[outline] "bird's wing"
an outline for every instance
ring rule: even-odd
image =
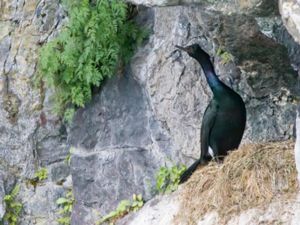
[[[207,155],[209,147],[209,140],[210,134],[215,122],[218,111],[218,104],[213,100],[212,100],[207,107],[204,114],[202,122],[201,131],[201,157],[203,157]]]

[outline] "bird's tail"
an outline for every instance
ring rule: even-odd
[[[180,177],[180,181],[179,184],[181,184],[188,180],[189,178],[192,174],[197,168],[201,163],[202,165],[202,161],[203,160],[199,159],[193,163]]]

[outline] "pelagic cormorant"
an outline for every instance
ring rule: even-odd
[[[214,157],[218,160],[225,156],[229,150],[232,150],[238,148],[242,138],[246,122],[246,112],[245,105],[241,97],[234,91],[221,81],[220,81],[215,72],[209,55],[197,44],[194,44],[186,47],[176,46],[178,48],[188,53],[188,54],[199,62],[203,70],[208,83],[213,93],[213,98],[206,109],[203,117],[201,129],[201,157],[189,167],[183,174],[180,179],[180,184],[186,181],[196,169],[200,165],[204,165]]]

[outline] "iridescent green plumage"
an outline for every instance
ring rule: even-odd
[[[198,44],[195,44],[184,48],[177,45],[178,48],[187,52],[188,54],[199,62],[205,74],[208,83],[213,93],[213,98],[206,109],[203,117],[201,129],[201,154],[200,159],[193,163],[181,177],[180,182],[182,183],[186,181],[200,164],[205,164],[212,159],[212,157],[209,152],[209,148],[212,149],[214,157],[219,159],[225,156],[229,150],[232,150],[238,148],[242,138],[246,122],[246,112],[245,105],[241,97],[234,91],[222,82],[220,81],[215,72],[209,56]]]

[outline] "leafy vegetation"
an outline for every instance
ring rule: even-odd
[[[27,180],[27,184],[30,184],[34,186],[35,187],[42,181],[47,179],[48,177],[48,172],[46,168],[41,168],[37,171],[36,171],[33,178]]]
[[[221,48],[220,47],[217,51],[217,56],[221,57],[222,61],[222,64],[226,64],[232,61],[233,61],[233,56],[228,52]]]
[[[169,168],[167,167],[161,167],[158,172],[157,172],[155,177],[156,179],[156,191],[159,193],[170,193],[176,190],[177,190],[179,184],[180,178],[180,177],[186,170],[186,166],[184,165],[177,166],[175,165]]]
[[[65,225],[70,225],[71,223],[71,215],[73,207],[74,202],[75,200],[73,194],[73,193],[71,190],[67,192],[65,197],[60,197],[62,198],[57,199],[56,204],[61,207],[61,211],[60,209],[59,214],[61,214],[61,217],[56,221],[60,224]]]
[[[42,168],[40,169],[35,173],[34,178],[35,179],[39,180],[37,181],[42,181],[46,179],[47,179],[48,175],[48,172],[46,168]]]
[[[141,194],[138,195],[134,194],[132,200],[131,206],[131,210],[135,212],[139,210],[144,204],[144,201]]]
[[[22,203],[17,201],[16,198],[19,192],[20,186],[18,185],[16,185],[10,194],[4,196],[4,201],[6,205],[6,212],[3,218],[3,223],[4,221],[6,222],[10,225],[17,225],[19,217],[19,215],[22,209]]]
[[[96,224],[98,225],[102,224],[105,222],[109,223],[109,225],[113,225],[117,219],[118,219],[122,217],[132,211],[134,211],[134,212],[138,210],[144,205],[144,201],[141,194],[138,195],[134,194],[132,200],[133,201],[127,200],[122,200],[119,204],[116,209],[105,216],[101,218],[101,220]]]
[[[93,87],[99,87],[104,79],[112,76],[123,65],[128,62],[136,46],[140,44],[147,35],[145,31],[140,29],[133,21],[129,20],[127,15],[128,7],[124,1],[120,0],[64,0],[67,9],[69,21],[67,25],[63,28],[58,37],[43,46],[40,53],[40,58],[38,66],[39,72],[38,71],[37,81],[44,81],[46,85],[54,91],[54,100],[55,104],[54,111],[61,116],[63,113],[66,120],[71,122],[76,107],[82,107],[91,99]]]

